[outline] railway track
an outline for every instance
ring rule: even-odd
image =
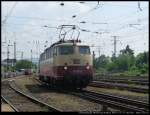
[[[114,79],[101,79],[101,80],[99,80],[99,81],[103,81],[103,82],[111,82],[112,83],[113,82],[113,83],[123,83],[123,84],[137,84],[137,85],[147,85],[148,86],[149,85],[149,82],[148,81],[138,81],[138,80],[118,80],[117,78],[115,81]],[[98,81],[98,80],[97,81]]]
[[[84,90],[82,91],[73,91],[61,89],[59,89],[59,91],[69,94],[81,97],[82,98],[84,98],[88,100],[93,101],[97,103],[101,104],[105,106],[105,105],[112,108],[116,109],[122,112],[122,111],[129,112],[137,112],[144,113],[149,112],[149,105],[150,104],[146,103],[136,100],[130,99],[118,96],[116,96],[108,94],[102,93],[98,93],[91,91]],[[42,82],[37,79],[35,80],[37,80],[42,83]]]
[[[130,99],[118,96],[116,96],[108,94],[102,93],[98,93],[91,91],[84,90],[80,91],[79,90],[71,91],[69,89],[69,91],[61,89],[59,89],[59,91],[70,94],[76,96],[78,96],[85,99],[101,104],[105,106],[106,106],[119,110],[120,112],[124,111],[125,112],[133,112],[148,113],[149,111],[149,105],[150,104],[146,103],[136,100]],[[37,79],[35,80],[37,80],[42,83],[42,82]]]
[[[81,97],[82,98],[89,99],[87,100],[93,101],[100,104],[113,108],[114,108],[121,111],[122,113],[122,111],[125,112],[133,112],[148,113],[149,111],[149,104],[135,100],[133,100],[121,97],[110,95],[102,93],[97,93],[90,91],[84,90],[81,92],[70,92],[70,94]]]
[[[136,80],[141,81],[146,81],[144,80],[148,81],[149,77],[148,75],[146,76],[120,76],[122,75],[119,76],[115,75],[117,76],[113,75],[109,74],[111,75],[107,75],[95,74],[94,76],[95,78],[104,79],[112,79],[125,80],[134,80],[138,81]]]
[[[136,92],[143,93],[148,93],[149,91],[149,89],[147,88],[142,87],[144,88],[141,87],[134,87],[136,86],[132,87],[127,85],[128,84],[124,84],[114,83],[116,84],[112,83],[97,81],[93,81],[93,82],[88,85],[90,86],[97,87],[110,88],[114,88],[123,89]]]
[[[61,112],[61,111],[47,104],[42,102],[31,96],[22,92],[14,87],[7,81],[8,82],[2,82],[2,98],[6,98],[4,99],[8,101],[6,102],[9,102],[9,106],[10,104],[14,109],[15,107],[15,111],[20,112],[20,111],[23,112],[42,112],[42,111],[46,112],[50,111],[51,112]]]
[[[93,80],[114,80],[119,81],[117,80],[129,81],[133,81],[144,82],[148,82],[149,81],[149,77],[143,78],[134,78],[132,77],[130,78],[126,77],[128,78],[124,77],[126,78],[119,77],[115,77],[109,76],[111,77],[105,76],[106,77],[102,76],[98,76],[93,78],[95,79]],[[97,77],[98,77],[98,78],[97,79]]]

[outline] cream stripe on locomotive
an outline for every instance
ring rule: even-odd
[[[60,56],[54,56],[56,57],[45,60],[40,63],[41,67],[43,64],[44,66],[48,65],[59,66],[64,66],[64,65],[66,62],[69,67],[69,65],[74,66],[78,66],[82,65],[82,66],[87,64],[88,63],[91,67],[93,65],[92,61],[90,60],[92,60],[92,56],[91,55],[87,55],[81,56],[82,55],[77,55],[73,54],[75,55],[69,55],[65,56],[67,55],[62,56],[58,55]],[[74,62],[77,60],[79,62]]]
[[[93,65],[91,59],[92,61],[92,56],[90,55],[86,55],[80,56],[82,55],[77,55],[73,54],[75,55],[60,56],[56,56],[54,59],[54,65],[57,66],[64,66],[64,65],[66,62],[68,66],[83,66],[87,64],[88,63],[91,67]]]

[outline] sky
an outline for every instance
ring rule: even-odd
[[[145,51],[149,51],[149,20],[148,22],[149,15],[148,11],[149,7],[148,2],[144,1],[136,2],[138,1],[128,2],[120,2],[116,1],[108,2],[86,1],[82,2],[76,1],[68,2],[64,2],[63,1],[64,5],[59,5],[63,2],[59,1],[51,2],[21,2],[17,1],[13,2],[6,2],[2,1],[2,19],[1,17],[2,36],[1,44],[2,50],[2,59],[7,58],[7,50],[9,45],[10,54],[9,58],[13,58],[14,53],[14,49],[13,45],[16,41],[17,59],[25,58],[31,58],[31,49],[32,51],[32,58],[38,58],[45,48],[50,46],[53,43],[59,40],[59,30],[55,28],[61,25],[66,24],[77,25],[80,29],[80,37],[81,41],[91,46],[91,52],[95,50],[96,57],[103,54],[107,56],[111,56],[114,51],[114,36],[116,36],[117,41],[116,46],[117,50],[116,54],[118,55],[120,50],[124,49],[128,44],[134,51],[135,55]],[[81,31],[81,29],[85,29],[89,31],[87,32]],[[81,22],[87,22],[85,23],[79,23]]]

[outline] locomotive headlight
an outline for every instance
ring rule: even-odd
[[[67,66],[65,66],[64,69],[67,70]]]
[[[86,63],[86,69],[90,69],[89,63]]]
[[[88,66],[86,66],[86,69],[90,69],[90,67]]]
[[[67,67],[67,63],[64,63],[64,70],[65,70],[69,69]]]

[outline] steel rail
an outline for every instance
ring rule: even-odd
[[[41,101],[30,95],[24,93],[17,89],[12,86],[12,84],[9,84],[12,89],[16,92],[25,97],[34,102],[43,106],[47,107],[50,112],[60,112],[62,111],[58,109],[49,105],[48,104]]]
[[[133,105],[138,107],[143,108],[149,109],[149,104],[148,103],[137,100],[135,100],[123,97],[119,96],[117,96],[109,94],[102,93],[98,93],[91,91],[84,90],[83,92],[91,94],[98,97],[101,97],[115,101],[118,101],[122,103]]]
[[[103,79],[116,80],[121,80],[134,81],[144,81],[142,82],[146,81],[144,82],[149,81],[149,77],[148,76],[144,78],[140,77],[142,78],[140,78],[126,77],[124,77],[124,78],[120,76],[121,77],[117,76],[119,77],[111,76],[101,76],[97,75],[93,77],[97,78],[98,76],[99,80]]]
[[[81,97],[82,98],[95,102],[100,104],[107,105],[109,107],[114,108],[118,110],[118,109],[122,111],[133,112],[147,113],[147,111],[146,111],[142,108],[140,108],[130,105],[114,101],[106,99],[103,97],[98,97],[91,94],[85,93],[81,93],[71,92],[70,94]]]
[[[122,83],[127,84],[136,84],[145,85],[149,85],[149,82],[143,81],[139,81],[125,80],[121,80],[107,79],[101,79],[99,80],[94,80],[97,81],[110,82]]]
[[[149,108],[149,104],[139,101],[125,98],[123,97],[115,96],[102,93],[101,94],[94,92],[85,90],[81,90],[83,91],[79,93],[78,92],[74,92],[63,90],[61,90],[62,92],[73,95],[78,96],[82,98],[84,98],[95,102],[101,104],[107,105],[113,108],[119,109],[118,108],[125,111],[143,112],[147,112],[148,111],[144,109],[146,108]],[[36,79],[36,80],[40,81],[37,79]],[[120,102],[115,102],[118,101]]]
[[[4,100],[15,112],[19,112],[19,110],[9,101],[2,95],[1,96],[2,100]]]
[[[149,91],[149,89],[147,88],[135,87],[131,87],[127,85],[123,84],[114,84],[110,83],[106,82],[108,83],[104,82],[100,82],[94,81],[93,82],[89,84],[89,86],[100,87],[112,88],[125,89],[131,91],[142,93],[148,93]]]

